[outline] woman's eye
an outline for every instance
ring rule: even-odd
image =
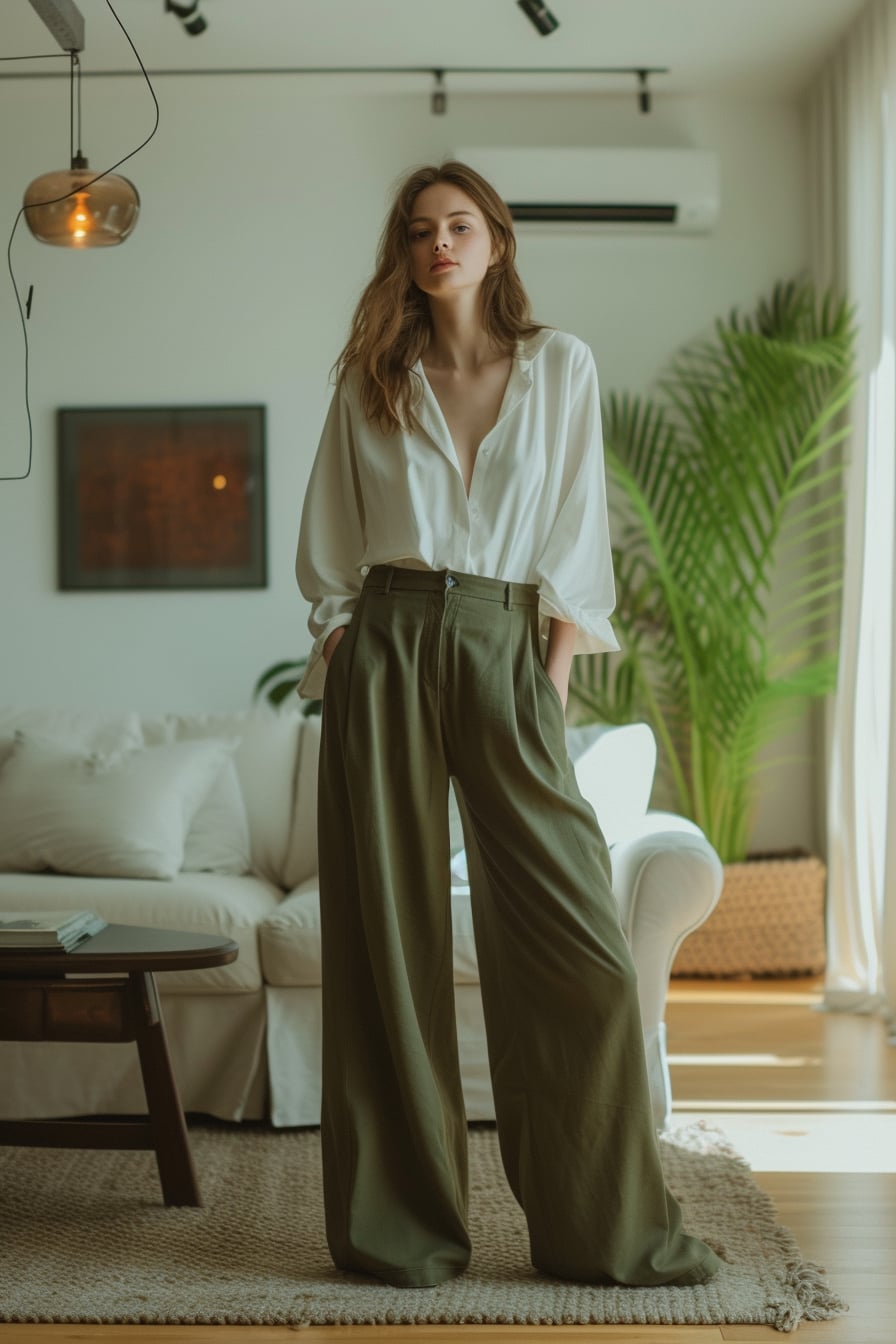
[[[469,226],[460,224],[462,225],[455,226],[457,230],[469,231]]]
[[[416,232],[411,235],[412,240],[418,240],[426,236],[426,230],[422,230],[417,232]]]

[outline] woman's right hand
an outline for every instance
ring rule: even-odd
[[[322,652],[325,662],[328,666],[334,651],[339,642],[344,635],[346,627],[341,625],[331,632],[324,644]]]

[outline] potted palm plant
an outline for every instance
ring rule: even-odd
[[[768,884],[769,870],[746,860],[763,775],[778,763],[763,753],[810,700],[834,690],[837,669],[830,633],[838,611],[841,579],[842,461],[838,446],[849,432],[844,413],[855,387],[853,309],[827,292],[819,306],[809,280],[780,282],[750,317],[735,311],[715,324],[715,338],[684,346],[658,384],[664,401],[612,394],[602,411],[613,524],[617,604],[614,620],[623,652],[614,658],[575,658],[569,694],[578,721],[649,721],[659,739],[661,780],[675,807],[701,827],[726,865],[725,889],[715,915],[685,944],[675,968],[689,973],[784,972],[785,966],[749,964],[765,923],[778,949],[791,894],[773,888],[750,924],[748,889]],[[742,942],[721,967],[703,967],[700,957],[734,914]],[[809,877],[823,964],[823,864],[810,857],[802,861]],[[819,970],[817,950],[813,964],[790,969]],[[798,874],[787,866],[790,892]]]
[[[299,658],[279,661],[263,671],[256,680],[251,696],[255,702],[266,700],[272,707],[279,708],[289,697],[294,695],[307,663],[307,655]],[[320,699],[304,699],[300,702],[303,715],[320,714],[322,703]]]

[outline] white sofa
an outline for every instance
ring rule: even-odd
[[[112,922],[227,934],[240,945],[238,960],[218,969],[162,974],[158,980],[171,1055],[185,1110],[232,1120],[268,1118],[277,1126],[316,1125],[320,1106],[320,958],[316,847],[316,791],[320,720],[291,708],[278,712],[259,707],[230,714],[145,716],[46,709],[0,709],[0,809],[18,741],[65,742],[70,750],[105,754],[206,739],[229,741],[241,798],[241,818],[228,822],[225,806],[202,846],[194,797],[185,826],[193,867],[169,878],[73,875],[48,871],[0,871],[0,911],[92,909]],[[656,760],[652,731],[643,723],[621,728],[569,727],[567,736],[580,787],[594,808],[611,848],[614,889],[637,968],[652,1095],[658,1128],[667,1125],[671,1101],[663,1019],[670,967],[681,941],[707,918],[720,895],[723,869],[699,828],[679,817],[647,811]],[[145,1108],[136,1049],[131,1045],[0,1042],[0,1116],[7,1118],[141,1113]],[[451,813],[455,994],[465,1102],[469,1120],[494,1119],[468,887],[463,883],[463,833],[455,804]],[[240,864],[239,826],[247,827],[248,857]]]

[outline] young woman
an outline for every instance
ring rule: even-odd
[[[608,618],[614,605],[597,375],[590,349],[574,336],[535,324],[518,274],[511,216],[493,188],[466,165],[450,162],[413,171],[399,186],[380,241],[376,270],[358,304],[303,503],[296,569],[315,639],[298,694],[323,698],[318,806],[323,1006],[322,1138],[327,1238],[336,1266],[406,1287],[432,1286],[463,1272],[472,1254],[467,1228],[467,1137],[454,1014],[447,788],[453,778],[464,824],[477,951],[500,1148],[509,1184],[527,1217],[532,1264],[546,1274],[584,1282],[641,1285],[704,1283],[719,1266],[710,1248],[682,1231],[680,1209],[664,1185],[649,1098],[635,974],[611,889],[609,855],[593,811],[579,792],[566,746],[564,713],[572,655],[618,648]]]

